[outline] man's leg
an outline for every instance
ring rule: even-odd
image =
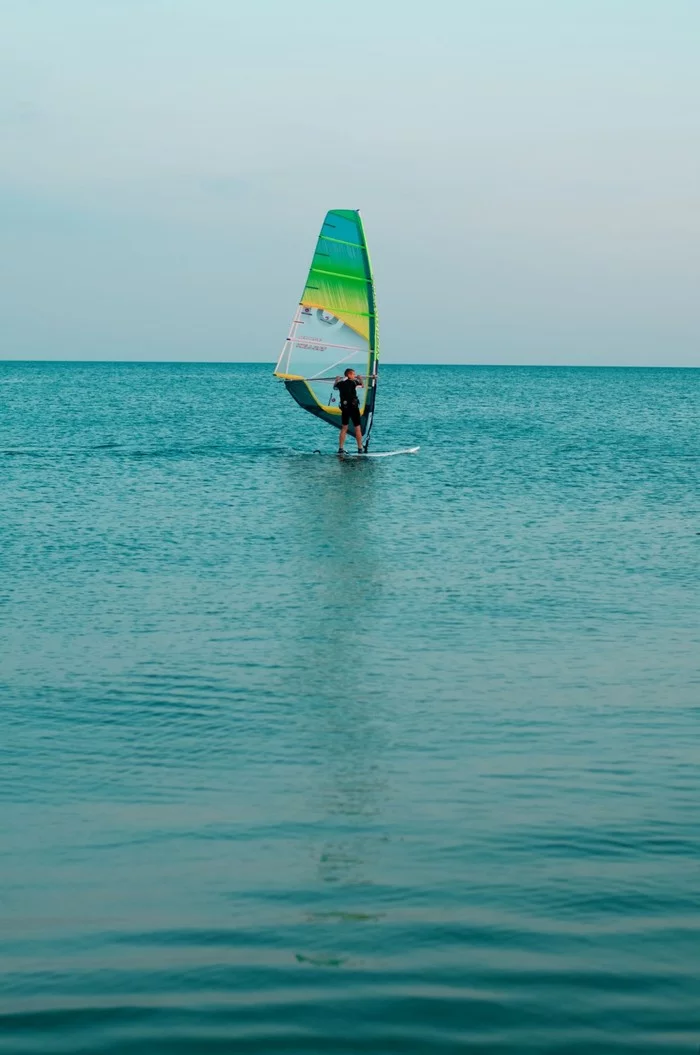
[[[348,423],[344,423],[341,428],[339,442],[339,450],[343,450],[346,437],[348,429]]]
[[[357,443],[358,450],[361,454],[363,451],[363,442],[362,437],[361,426],[357,425],[355,428],[355,436]]]

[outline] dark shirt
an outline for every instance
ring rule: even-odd
[[[357,388],[362,386],[362,382],[358,379],[352,379],[346,378],[334,384],[334,389],[339,391],[341,405],[358,405]]]

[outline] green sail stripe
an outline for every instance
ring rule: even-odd
[[[337,279],[346,279],[352,281],[367,283],[371,283],[371,279],[364,276],[357,276],[339,273],[326,270],[312,266],[309,271],[330,276]]]
[[[329,236],[322,234],[318,237],[331,242],[356,248],[361,249],[366,248],[360,243],[349,242]]]
[[[337,311],[343,314],[350,314],[370,318],[374,318],[374,313],[368,312],[353,311],[339,306],[335,306],[331,304],[324,304],[324,308],[335,313]],[[300,306],[305,306],[303,300],[299,302]]]

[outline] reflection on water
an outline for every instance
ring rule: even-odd
[[[294,672],[294,692],[302,701],[306,721],[304,750],[317,761],[309,793],[322,814],[319,829],[344,833],[312,841],[312,852],[318,861],[318,875],[322,882],[353,887],[368,882],[362,865],[377,852],[377,831],[381,832],[381,796],[386,783],[382,755],[386,743],[381,698],[371,692],[378,658],[371,631],[379,574],[377,546],[372,523],[380,482],[370,463],[332,462],[320,458],[300,475],[298,462],[290,461],[289,515],[296,556],[295,564],[304,583],[317,586],[316,602],[300,614],[299,637],[304,643],[302,655],[286,656],[285,665]],[[338,910],[314,913],[314,920],[365,919],[364,914]]]

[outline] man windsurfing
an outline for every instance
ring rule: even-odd
[[[364,453],[361,426],[361,413],[356,389],[363,387],[363,382],[361,377],[357,375],[353,369],[349,368],[344,371],[344,376],[337,376],[333,388],[339,392],[342,425],[340,435],[338,453],[342,455],[344,451],[344,445],[350,420],[353,424],[359,454]]]

